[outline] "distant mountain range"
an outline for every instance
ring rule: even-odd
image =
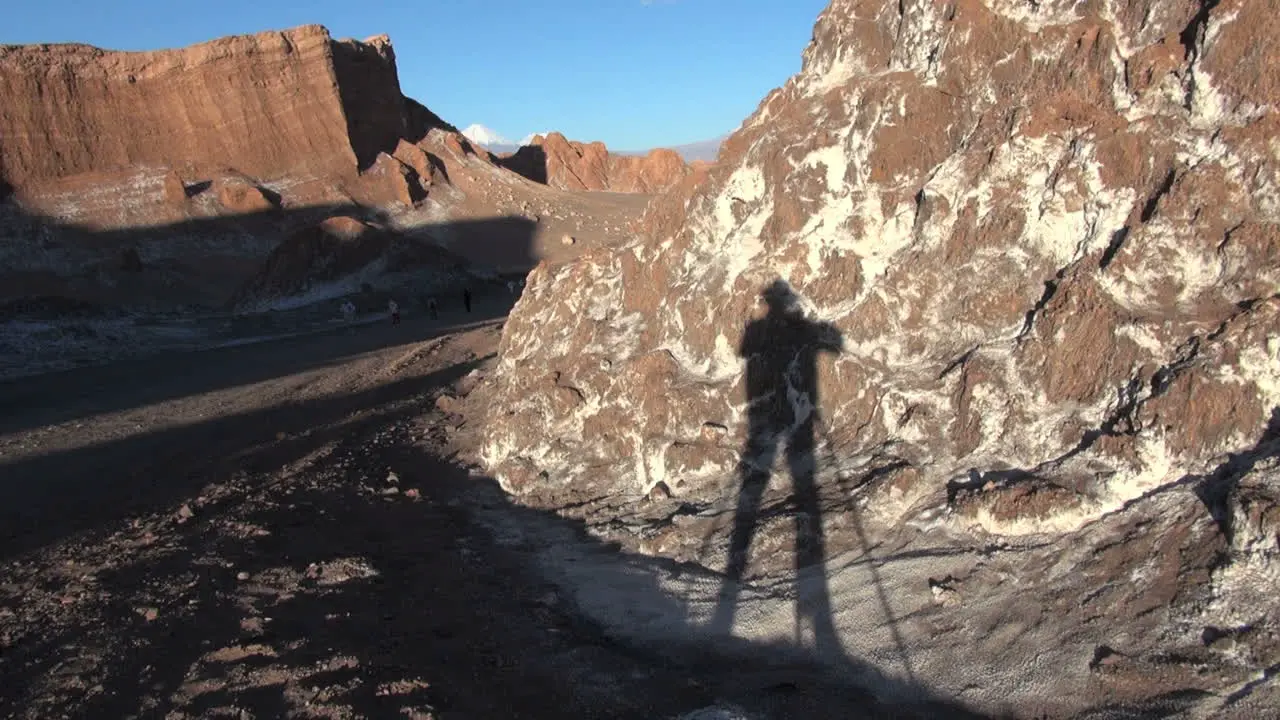
[[[675,146],[669,148],[680,154],[686,162],[702,161],[715,162],[721,144],[728,136],[727,134],[713,139]],[[648,150],[640,151],[616,151],[622,155],[641,155],[648,154]]]
[[[529,144],[536,135],[546,136],[546,132],[529,134],[518,142],[512,141],[499,133],[479,123],[475,123],[463,130],[462,134],[473,142],[496,154],[514,153],[522,146]],[[720,145],[728,136],[727,134],[713,139],[675,146],[669,148],[679,153],[686,162],[702,161],[713,162],[716,158]],[[639,150],[610,151],[620,155],[634,156],[647,154],[651,149]]]

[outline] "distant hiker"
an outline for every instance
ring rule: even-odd
[[[471,293],[469,289],[464,289],[463,294],[463,299],[466,312],[470,313],[472,308],[472,297]]]
[[[398,325],[400,321],[400,316],[399,307],[395,300],[391,299],[388,303],[388,305],[393,325]]]
[[[343,316],[344,321],[349,323],[354,319],[355,311],[355,306],[349,299],[340,306],[340,310]]]
[[[438,319],[438,304],[435,297],[428,297],[426,303],[431,319]]]
[[[516,288],[516,284],[514,280],[510,280],[506,283],[509,294],[514,295]]]

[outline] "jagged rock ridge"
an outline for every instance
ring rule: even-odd
[[[611,153],[602,142],[583,143],[569,140],[562,134],[553,132],[546,135],[536,135],[524,146],[500,160],[502,165],[536,182],[571,191],[607,191],[631,193],[654,193],[666,190],[686,177],[691,170],[677,151],[668,149],[654,149],[643,155],[624,155]]]
[[[830,324],[842,338],[841,352],[817,354],[819,465],[813,510],[826,515],[826,578],[805,593],[830,596],[844,652],[990,711],[1067,714],[1110,703],[1137,705],[1167,696],[1196,711],[1248,717],[1280,701],[1272,676],[1280,655],[1275,587],[1280,572],[1280,203],[1280,121],[1278,20],[1264,3],[1167,0],[1040,3],[835,0],[820,17],[799,74],[770,94],[725,145],[707,180],[682,184],[649,207],[646,239],[535,272],[505,331],[484,457],[506,487],[530,504],[575,509],[639,551],[725,568],[749,426],[744,329],[765,311],[759,292],[779,277],[790,285],[806,322]],[[743,601],[735,633],[782,641],[792,637],[791,600],[769,588],[790,572],[789,523],[769,522],[756,533]],[[812,419],[811,400],[792,371],[779,393],[791,433]],[[713,631],[718,583],[671,580]],[[782,467],[763,505],[785,513],[790,490]],[[661,484],[657,509],[640,501]]]

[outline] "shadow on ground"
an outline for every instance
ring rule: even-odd
[[[460,298],[442,298],[440,323],[417,322],[426,311],[415,307],[400,329],[382,324],[354,329],[340,326],[304,337],[290,337],[253,344],[190,352],[171,351],[96,367],[62,371],[0,382],[0,437],[33,428],[88,418],[102,414],[142,407],[168,400],[242,386],[335,365],[356,356],[404,343],[431,338],[467,323],[491,321],[505,317],[513,300],[495,288],[480,299],[470,313],[462,311]],[[287,348],[287,352],[264,354],[267,347]],[[188,366],[191,372],[174,372]]]
[[[795,652],[726,637],[706,642],[690,625],[687,646],[655,647],[622,639],[581,620],[569,599],[535,576],[530,541],[481,529],[475,513],[498,514],[509,528],[542,528],[578,544],[584,554],[615,555],[616,547],[590,537],[579,522],[512,504],[492,479],[473,477],[438,450],[460,418],[436,411],[436,395],[477,365],[475,359],[369,392],[297,407],[282,407],[181,430],[215,442],[201,456],[213,464],[157,458],[133,482],[135,494],[156,494],[146,506],[157,512],[111,534],[102,530],[70,539],[59,551],[78,557],[79,568],[100,567],[58,591],[74,598],[62,611],[72,622],[40,621],[0,655],[0,702],[28,717],[200,717],[239,712],[260,717],[300,712],[338,716],[465,718],[666,718],[720,701],[763,711],[755,717],[857,718],[874,717],[974,717],[964,708],[931,696],[922,686],[897,690],[918,700],[911,708],[880,706],[870,695],[816,670],[784,682],[750,686],[741,680],[769,667],[769,656]],[[631,577],[628,602],[640,612],[685,617],[684,605],[657,586],[666,561],[618,555]],[[245,436],[220,447],[214,440],[226,422],[290,430],[284,439]],[[142,445],[111,450],[103,471],[117,474]],[[75,461],[81,481],[91,478],[93,457]],[[862,661],[850,660],[853,676],[876,672]],[[163,447],[164,436],[129,442]],[[99,527],[121,526],[122,517],[102,518]],[[31,542],[11,537],[7,553]],[[21,567],[29,569],[39,561],[28,554]]]
[[[312,430],[350,415],[414,396],[457,380],[471,368],[457,366],[426,376],[401,379],[356,394],[301,401],[138,434],[63,451],[0,463],[0,561],[71,535],[110,524],[132,514],[149,512],[188,496],[214,473],[239,467],[252,473],[256,456],[240,454],[258,446],[297,447],[300,456],[323,437]],[[11,419],[22,427],[38,426],[52,418],[63,420],[158,402],[179,395],[193,395],[224,387],[336,364],[355,355],[389,346],[436,338],[458,327],[421,322],[363,328],[339,338],[329,335],[290,341],[287,352],[270,352],[270,348],[248,347],[177,356],[194,360],[190,373],[175,372],[172,358],[157,358],[154,365],[125,363],[73,374],[59,387],[57,378],[44,378],[13,386],[37,402],[43,388],[75,398],[82,389],[86,402],[32,409]]]

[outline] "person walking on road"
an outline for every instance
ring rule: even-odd
[[[397,326],[400,322],[400,316],[399,307],[395,300],[391,299],[388,303],[392,324]]]
[[[354,319],[355,313],[355,305],[349,300],[347,300],[339,307],[345,322],[349,323]]]
[[[438,304],[436,298],[433,296],[427,298],[426,304],[431,318],[434,319],[438,319]]]
[[[472,308],[472,296],[469,288],[463,289],[463,299],[466,312],[470,313]]]

